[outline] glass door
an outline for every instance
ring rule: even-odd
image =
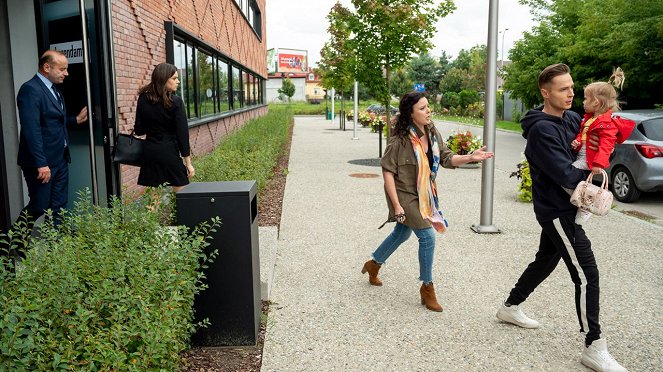
[[[69,75],[59,87],[65,99],[68,115],[77,115],[83,107],[88,106],[89,118],[87,122],[68,128],[69,138],[69,146],[72,160],[69,171],[69,209],[78,198],[81,191],[87,189],[91,192],[93,203],[105,205],[110,194],[119,194],[118,168],[114,166],[110,160],[109,139],[115,127],[115,107],[113,91],[112,51],[110,47],[110,32],[107,1],[95,0],[35,0],[40,52],[50,49],[59,50],[67,56],[69,63]]]

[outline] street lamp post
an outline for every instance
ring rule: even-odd
[[[500,68],[503,68],[504,60],[504,37],[507,30],[508,32],[509,28],[505,28],[505,29],[501,31],[502,35],[501,53],[501,59]]]

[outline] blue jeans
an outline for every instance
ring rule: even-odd
[[[435,232],[432,227],[421,229],[413,229],[401,223],[396,223],[394,229],[381,244],[372,254],[374,260],[382,265],[400,245],[408,239],[413,230],[419,241],[419,250],[418,255],[419,259],[420,275],[419,279],[425,283],[432,283],[432,266],[434,254],[435,242]]]

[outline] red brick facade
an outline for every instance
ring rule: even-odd
[[[258,38],[234,0],[113,0],[112,5],[112,15],[118,113],[119,128],[121,132],[129,132],[133,126],[138,89],[149,82],[152,70],[158,64],[166,61],[166,33],[163,21],[171,21],[263,77],[267,78],[266,45],[266,0],[256,0],[262,15],[262,39]],[[266,114],[268,108],[264,106],[190,129],[190,139],[193,155],[199,155],[211,152],[227,134],[243,126],[249,119]],[[138,175],[138,168],[122,165],[122,184],[130,190],[138,190],[136,183]]]

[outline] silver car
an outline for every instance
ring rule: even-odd
[[[607,170],[614,197],[621,202],[635,202],[640,196],[642,192],[651,192],[663,190],[663,110],[625,110],[613,114],[635,121],[636,126],[632,133],[624,143],[615,146],[615,155],[611,162],[611,166]]]

